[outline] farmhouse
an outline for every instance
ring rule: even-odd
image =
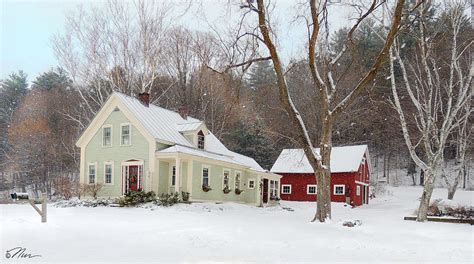
[[[336,202],[347,202],[356,206],[368,203],[369,190],[368,186],[370,174],[370,161],[367,145],[357,145],[355,146],[333,147],[331,155],[331,201]],[[284,149],[281,153],[271,169],[271,172],[282,175],[281,181],[280,194],[282,200],[299,201],[316,201],[317,197],[317,183],[314,175],[313,170],[302,149]],[[315,149],[318,154],[320,149]]]
[[[209,130],[204,122],[188,116],[186,109],[182,108],[177,113],[149,103],[149,94],[141,93],[137,99],[114,91],[75,144],[81,149],[80,170],[80,182],[86,184],[99,184],[103,186],[99,193],[100,197],[118,197],[127,192],[136,190],[153,191],[157,194],[189,192],[191,201],[231,201],[256,205],[273,204],[278,196],[280,175],[267,172],[252,158],[230,151]]]

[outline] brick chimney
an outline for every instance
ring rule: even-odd
[[[138,98],[142,104],[146,106],[147,107],[149,107],[149,93],[145,92],[141,93],[139,93]]]
[[[178,113],[180,114],[182,118],[186,120],[188,116],[188,107],[186,106],[180,106],[178,109]]]

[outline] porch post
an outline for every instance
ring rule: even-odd
[[[178,157],[177,156],[175,160],[176,172],[175,188],[175,192],[181,193],[180,192],[180,184],[181,178],[180,180],[181,172],[181,159]]]

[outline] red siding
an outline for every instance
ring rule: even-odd
[[[368,164],[366,160],[360,167],[358,172],[338,173],[331,173],[331,201],[336,202],[346,202],[346,194],[340,195],[334,195],[334,185],[344,184],[347,193],[348,189],[353,205],[363,205],[364,186],[355,182],[369,183]],[[280,194],[281,200],[300,201],[316,201],[317,195],[307,194],[307,185],[317,184],[316,179],[313,173],[279,173],[283,176],[281,179]],[[291,194],[282,194],[283,190],[282,185],[286,184],[291,184]],[[357,186],[360,186],[360,195],[357,197]],[[365,195],[368,199],[368,194]]]

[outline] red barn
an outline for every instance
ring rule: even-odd
[[[370,163],[370,159],[367,145],[357,145],[353,146],[333,147],[331,155],[331,201],[336,202],[347,202],[352,205],[357,206],[368,203],[369,191]],[[279,174],[283,176],[280,181],[280,196],[282,200],[299,201],[316,201],[317,197],[317,183],[314,175],[313,170],[302,149],[284,149],[272,167],[271,172]],[[315,149],[318,154],[320,149]]]

